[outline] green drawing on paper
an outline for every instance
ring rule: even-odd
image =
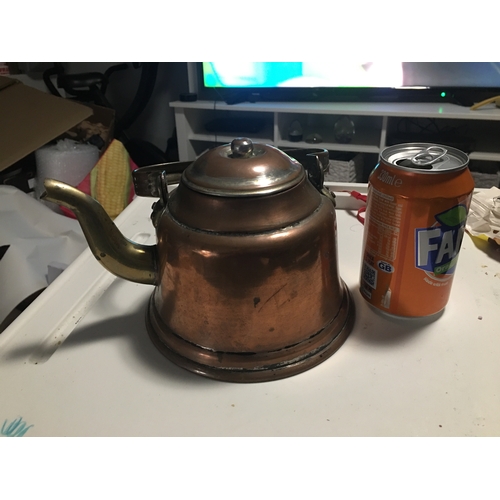
[[[15,420],[13,420],[9,425],[8,420],[5,420],[2,426],[0,433],[2,436],[11,437],[23,437],[26,433],[33,425],[26,426],[26,422],[22,421],[22,417],[20,417]]]

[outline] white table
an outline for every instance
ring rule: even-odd
[[[237,384],[214,381],[189,373],[166,360],[150,342],[145,325],[146,304],[154,288],[124,281],[106,273],[87,249],[0,337],[0,425],[5,433],[33,436],[500,436],[500,251],[465,236],[449,304],[438,319],[400,320],[384,318],[369,307],[359,293],[358,284],[363,226],[354,217],[357,202],[340,195],[338,211],[338,241],[341,276],[350,288],[356,307],[356,324],[346,343],[331,358],[307,372],[284,380],[253,384]],[[151,199],[136,199],[116,220],[125,235],[152,244],[156,238],[149,219]]]

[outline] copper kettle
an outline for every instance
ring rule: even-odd
[[[334,197],[322,184],[326,150],[285,153],[272,146],[252,143],[249,139],[239,138],[227,144],[208,151],[192,163],[167,164],[141,168],[133,172],[136,194],[160,198],[153,206],[152,221],[156,228],[157,244],[150,246],[133,243],[122,235],[100,205],[93,198],[61,182],[46,178],[44,198],[72,209],[81,224],[92,252],[105,268],[122,278],[155,286],[147,311],[146,324],[152,342],[168,358],[180,366],[198,374],[225,381],[248,382],[275,380],[302,372],[324,361],[342,345],[351,330],[354,319],[354,305],[348,289],[339,275]],[[167,184],[178,180],[178,186],[169,194]]]

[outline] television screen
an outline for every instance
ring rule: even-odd
[[[314,89],[317,93],[316,97],[332,98],[350,95],[357,98],[368,97],[387,97],[400,95],[413,96],[423,95],[444,97],[458,90],[482,91],[500,89],[500,63],[496,62],[322,62],[202,62],[202,82],[205,89],[223,90],[228,89],[237,89],[251,91],[255,97],[265,97],[268,90],[268,97],[308,97],[306,91]],[[299,91],[294,95],[291,90]],[[397,94],[398,90],[406,92]],[[432,92],[419,92],[427,90]]]

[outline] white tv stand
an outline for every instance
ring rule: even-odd
[[[500,109],[491,104],[473,112],[469,108],[447,103],[292,103],[274,102],[242,103],[230,105],[223,102],[205,101],[186,102],[176,101],[169,105],[174,108],[180,161],[193,160],[205,150],[217,144],[227,143],[239,135],[247,136],[253,140],[281,147],[294,147],[303,148],[320,147],[332,151],[377,154],[390,144],[401,125],[417,127],[417,131],[407,142],[421,142],[423,137],[418,133],[418,128],[429,125],[429,118],[439,129],[457,131],[454,137],[462,134],[473,141],[473,148],[469,153],[471,164],[479,161],[500,162]],[[259,133],[209,133],[205,128],[207,123],[216,118],[251,118],[262,118],[266,124]],[[334,139],[333,128],[335,123],[342,115],[347,115],[354,121],[356,130],[354,138],[348,145],[339,143]],[[291,142],[288,138],[289,125],[296,119],[302,124],[304,138],[311,132],[319,133],[323,139],[321,143]]]

